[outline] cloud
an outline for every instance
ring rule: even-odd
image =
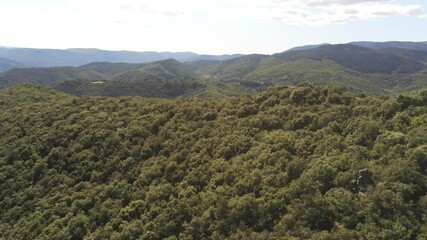
[[[423,15],[424,11],[421,5],[411,5],[399,4],[395,1],[387,0],[298,0],[270,0],[269,12],[272,20],[280,20],[295,25],[303,25],[320,26],[337,23],[345,23],[360,20],[365,20],[377,18],[385,18],[395,16],[418,16]]]
[[[294,0],[272,0],[273,2],[286,3],[298,2],[307,6],[318,7],[322,6],[341,5],[351,5],[363,3],[371,3],[386,2],[390,0],[302,0],[298,1]]]
[[[164,14],[163,15],[171,17],[176,17],[181,16],[186,14],[183,12],[178,12],[168,11],[164,11],[160,13]]]
[[[83,0],[72,0],[82,6],[86,6],[90,4],[89,8],[97,12],[105,10],[104,17],[100,13],[100,17],[106,19],[111,15],[119,16],[124,23],[132,21],[147,22],[151,25],[156,25],[160,22],[171,21],[176,18],[194,18],[194,16],[207,20],[211,20],[223,23],[228,22],[247,20],[258,21],[281,21],[288,24],[297,25],[322,26],[330,24],[343,23],[380,18],[385,18],[393,16],[416,16],[420,17],[426,15],[421,5],[413,4],[405,4],[405,0],[249,0],[217,0],[213,1],[207,0],[128,0],[93,0],[89,1]]]

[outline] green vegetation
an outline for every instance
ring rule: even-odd
[[[102,82],[104,81],[93,81],[81,80],[67,81],[56,87],[58,90],[79,96],[123,96],[143,96],[147,97],[170,98],[181,96],[192,96],[199,92],[204,90],[207,87],[199,81],[194,79],[180,78],[170,81],[162,79],[152,78],[147,79],[135,80],[118,80]]]
[[[214,97],[234,96],[266,89],[268,86],[295,85],[299,83],[308,82],[318,85],[336,85],[345,87],[351,91],[374,95],[389,95],[409,92],[427,87],[427,66],[423,63],[427,62],[427,51],[404,48],[385,48],[363,47],[350,44],[336,45],[308,46],[300,48],[305,50],[294,50],[272,55],[260,55],[256,54],[239,57],[224,61],[210,60],[202,60],[183,63],[171,59],[145,64],[113,63],[103,62],[93,63],[77,67],[13,69],[0,75],[0,88],[26,83],[51,87],[76,95],[119,96],[171,97],[181,96]],[[164,90],[173,85],[178,90],[165,94]],[[104,85],[90,83],[103,81]],[[402,47],[407,46],[402,43]]]
[[[326,59],[331,60],[343,66],[362,73],[385,73],[389,74],[394,73],[414,73],[420,71],[424,66],[423,64],[411,59],[403,57],[393,53],[385,52],[380,50],[362,47],[349,44],[341,44],[337,45],[327,45],[305,51],[292,51],[274,55],[279,58],[288,60],[309,59],[319,60]]]
[[[134,97],[109,98],[105,97],[76,97],[40,87],[26,85],[0,91],[0,238],[9,239],[426,239],[427,232],[427,90],[399,97],[368,97],[362,94],[349,93],[338,87],[316,87],[307,84],[294,87],[277,87],[252,95],[216,100],[185,98],[171,100]],[[355,183],[360,171],[367,167],[372,174],[373,185],[361,186],[361,180]]]
[[[402,49],[375,49],[349,45],[323,45],[312,48],[309,45],[308,50],[290,51],[269,56],[263,55],[251,55],[226,61],[203,68],[198,72],[223,82],[253,82],[271,85],[290,85],[305,82],[324,85],[332,84],[343,86],[354,92],[362,92],[368,94],[379,95],[407,92],[427,87],[426,67],[423,63],[427,57],[427,52]]]
[[[427,43],[426,41],[422,42],[407,42],[399,41],[379,42],[371,42],[363,41],[361,42],[351,42],[350,44],[366,47],[381,49],[402,49],[420,51],[427,51]]]
[[[3,88],[17,85],[25,83],[29,83],[37,85],[48,86],[54,86],[64,82],[64,81],[78,79],[89,79],[94,80],[99,79],[103,79],[103,75],[97,72],[86,69],[75,68],[71,67],[57,67],[55,68],[19,68],[10,70],[6,72],[0,74],[0,88]]]
[[[169,80],[179,78],[194,78],[198,76],[198,75],[185,65],[173,59],[151,63],[132,71],[127,71],[117,75],[110,80],[141,80],[157,78],[162,79]]]

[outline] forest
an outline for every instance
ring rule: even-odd
[[[271,86],[294,85],[309,82],[318,85],[333,85],[346,87],[349,91],[371,95],[398,95],[427,88],[427,43],[410,43],[398,42],[396,43],[358,43],[327,45],[318,46],[308,49],[296,49],[270,55],[255,54],[245,55],[231,55],[226,58],[212,59],[208,56],[184,60],[180,58],[172,59],[166,59],[150,62],[143,61],[138,63],[131,59],[127,62],[119,63],[108,58],[97,58],[99,62],[94,62],[79,66],[45,67],[17,67],[0,73],[0,89],[20,85],[25,83],[53,88],[66,93],[78,96],[135,96],[165,98],[173,98],[178,96],[220,98],[248,94],[266,89]],[[5,63],[6,67],[14,66],[10,61]],[[0,72],[2,67],[0,58]]]
[[[427,89],[401,95],[376,97],[350,92],[341,87],[300,84],[296,86],[273,87],[257,93],[219,99],[189,98],[161,99],[137,97],[77,97],[39,86],[23,85],[0,90],[0,239],[145,239],[150,240],[171,239],[333,239],[427,239]]]

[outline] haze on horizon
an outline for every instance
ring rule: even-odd
[[[344,43],[354,41],[427,41],[427,32],[421,29],[427,29],[427,2],[419,0],[247,0],[219,0],[215,1],[201,0],[119,0],[42,0],[38,1],[22,0],[0,0],[0,30],[2,34],[0,46],[39,48],[94,48],[110,50],[151,51],[166,51],[175,52],[190,51],[203,54],[262,53],[270,54],[283,51],[296,46],[323,43]]]

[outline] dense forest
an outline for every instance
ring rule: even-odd
[[[46,88],[24,85],[0,91],[0,239],[263,239],[427,239],[427,90],[394,97],[373,97],[348,92],[340,87],[301,84],[294,87],[274,87],[255,94],[215,100],[197,98],[155,99],[136,97],[77,97]]]

